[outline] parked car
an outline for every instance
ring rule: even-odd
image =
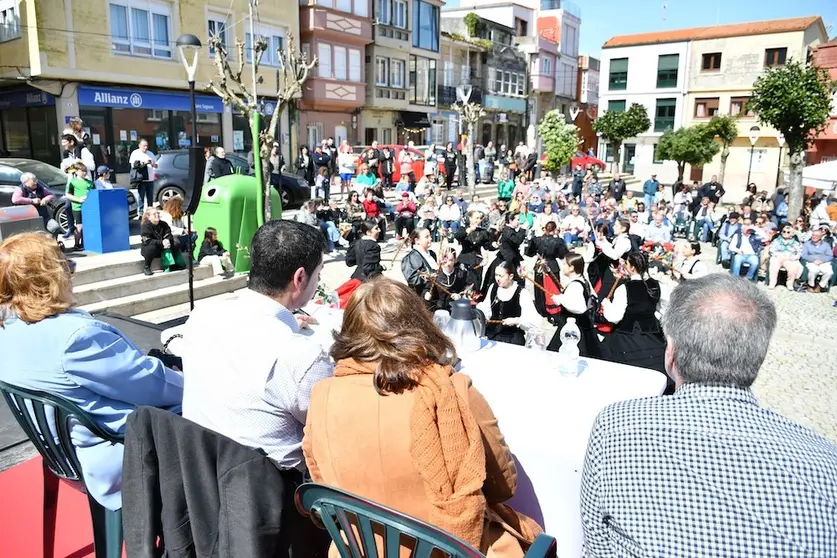
[[[187,150],[162,151],[158,156],[154,194],[154,199],[164,205],[166,201],[175,195],[182,195],[185,199],[188,188],[189,158]],[[282,176],[282,183],[280,191],[283,208],[298,207],[310,199],[310,187],[301,176],[285,172]],[[245,157],[235,154],[227,153],[226,157],[232,164],[237,173],[246,175],[252,174],[251,169]]]
[[[584,169],[589,165],[596,170],[599,171],[603,170],[607,168],[607,166],[605,162],[595,157],[588,155],[582,155],[584,156],[573,157],[571,161],[571,168],[575,169],[578,164]]]
[[[64,205],[64,197],[68,175],[56,167],[37,160],[17,158],[0,158],[0,207],[8,207],[12,205],[11,199],[15,188],[21,184],[20,179],[21,175],[26,172],[31,172],[37,177],[41,185],[46,188],[57,197],[48,207],[53,217],[59,224],[65,233],[68,228],[68,223]],[[127,193],[128,209],[129,218],[134,219],[137,215],[137,203],[135,197],[130,190],[126,189]]]

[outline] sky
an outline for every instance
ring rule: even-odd
[[[631,0],[601,0],[589,3],[573,0],[581,9],[580,53],[598,57],[601,51],[601,45],[613,36],[618,35],[735,23],[818,15],[822,17],[830,38],[837,36],[837,0]]]

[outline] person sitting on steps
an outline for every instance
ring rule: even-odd
[[[232,277],[235,272],[235,267],[231,260],[229,252],[225,250],[218,238],[217,231],[214,227],[207,227],[204,235],[204,239],[201,245],[198,257],[198,263],[202,265],[208,264],[212,266],[214,275],[222,275],[226,278]]]
[[[144,260],[144,267],[143,271],[146,276],[152,276],[151,265],[152,261],[157,258],[163,258],[164,252],[168,250],[175,261],[182,259],[180,251],[175,242],[169,225],[160,219],[160,209],[153,207],[147,207],[143,213],[141,229],[141,253]],[[173,266],[171,264],[167,266],[165,261],[161,261],[165,272],[171,271]]]

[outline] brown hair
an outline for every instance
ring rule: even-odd
[[[345,309],[341,332],[334,331],[334,340],[330,353],[335,360],[352,359],[361,362],[378,362],[373,381],[376,391],[382,395],[389,393],[401,393],[418,385],[417,374],[428,364],[452,365],[457,359],[454,345],[438,328],[419,296],[406,285],[384,277],[379,276],[360,285],[352,295]]]
[[[71,282],[68,264],[57,244],[50,236],[42,233],[22,233],[6,239],[0,246],[0,328],[6,320],[14,314],[27,324],[35,323],[51,316],[63,313],[73,305]]]
[[[183,216],[183,212],[182,207],[184,200],[183,196],[178,195],[174,195],[165,203],[164,207],[164,211],[170,214],[173,220],[178,220]]]

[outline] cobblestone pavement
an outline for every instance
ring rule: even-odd
[[[832,307],[833,294],[812,294],[791,292],[779,287],[774,290],[767,291],[776,304],[779,320],[766,360],[753,389],[761,405],[814,430],[837,443],[837,326],[837,308]],[[345,265],[343,250],[327,256],[321,280],[333,288],[347,280],[353,270]],[[399,262],[409,250],[403,249],[392,263],[398,245],[391,240],[382,250],[382,263],[387,269],[385,276],[403,281]],[[716,250],[705,244],[702,258],[713,271],[725,271],[714,263]]]

